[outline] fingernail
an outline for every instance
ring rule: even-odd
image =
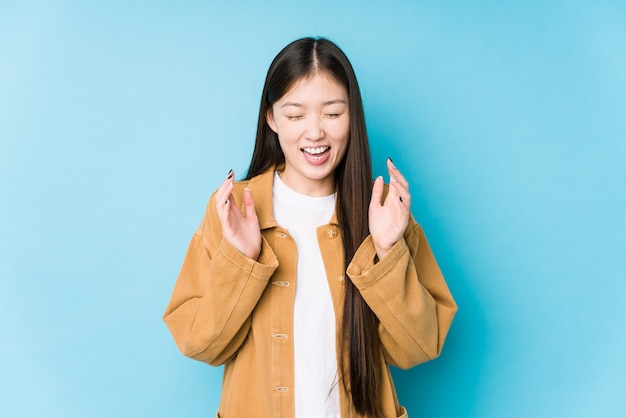
[[[392,159],[390,158],[392,157],[388,157],[388,159],[390,162],[392,167],[395,168],[396,168],[394,164]]]
[[[399,196],[400,203],[401,202],[403,202],[402,196]]]
[[[227,205],[228,204],[228,200],[225,200],[224,203],[224,205]]]
[[[233,177],[233,171],[231,168],[228,173],[228,175],[227,179],[229,179]]]

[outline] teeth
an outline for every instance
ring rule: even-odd
[[[306,147],[302,149],[302,150],[308,154],[313,154],[313,155],[317,154],[321,154],[328,150],[331,147],[325,146],[323,147]]]

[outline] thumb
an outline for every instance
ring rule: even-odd
[[[383,204],[382,203],[382,199],[384,188],[384,184],[382,176],[380,176],[376,178],[376,179],[373,186],[371,200],[370,205],[374,204],[379,205]]]
[[[251,191],[246,187],[245,189],[244,187],[243,198],[245,213],[245,217],[248,218],[255,218],[256,214],[254,206],[254,202]]]

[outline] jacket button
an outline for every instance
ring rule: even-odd
[[[327,230],[327,234],[328,238],[332,239],[336,238],[338,234],[336,229],[335,228],[331,228]]]
[[[272,284],[275,285],[283,287],[288,287],[290,283],[287,281],[273,281]]]

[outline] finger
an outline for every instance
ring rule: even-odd
[[[390,176],[390,194],[393,190],[393,194],[397,196],[398,199],[408,207],[410,204],[410,194],[408,188],[408,182],[399,170],[395,166],[390,158],[388,158],[387,162]]]
[[[374,183],[372,190],[372,194],[371,198],[370,205],[375,204],[380,206],[382,203],[382,199],[384,188],[384,182],[382,176],[378,176],[380,177],[377,177]]]
[[[250,190],[246,187],[245,189],[244,187],[243,197],[245,213],[245,217],[249,219],[253,219],[256,218],[256,214],[254,206],[254,202],[252,194]]]
[[[230,183],[233,183],[233,179],[234,173],[232,169],[230,169],[227,176],[222,183],[218,189],[216,194],[216,198],[220,197],[218,198],[224,197],[224,192]]]
[[[393,193],[396,195],[406,197],[410,194],[408,188],[402,183],[398,181],[391,181],[389,185],[390,190],[389,193]]]
[[[219,190],[216,196],[216,205],[218,209],[226,209],[230,207],[230,203],[233,199],[232,193],[233,185],[228,183],[224,185],[223,189]]]
[[[234,175],[233,170],[230,170],[226,178],[216,193],[215,198],[215,202],[218,215],[222,221],[228,221],[230,209],[231,209],[231,201],[233,201],[232,192],[234,185],[233,181]]]
[[[411,196],[408,190],[399,183],[391,183],[390,185],[386,203],[389,201],[398,200],[403,206],[410,207]]]
[[[398,196],[400,204],[401,207],[406,209],[410,208],[411,202],[411,197],[409,193],[405,193],[407,194],[401,194]]]
[[[389,172],[390,178],[390,183],[399,183],[403,185],[404,187],[408,189],[408,183],[404,176],[402,174],[397,168],[394,164],[390,157],[388,157],[387,163],[387,167]]]

